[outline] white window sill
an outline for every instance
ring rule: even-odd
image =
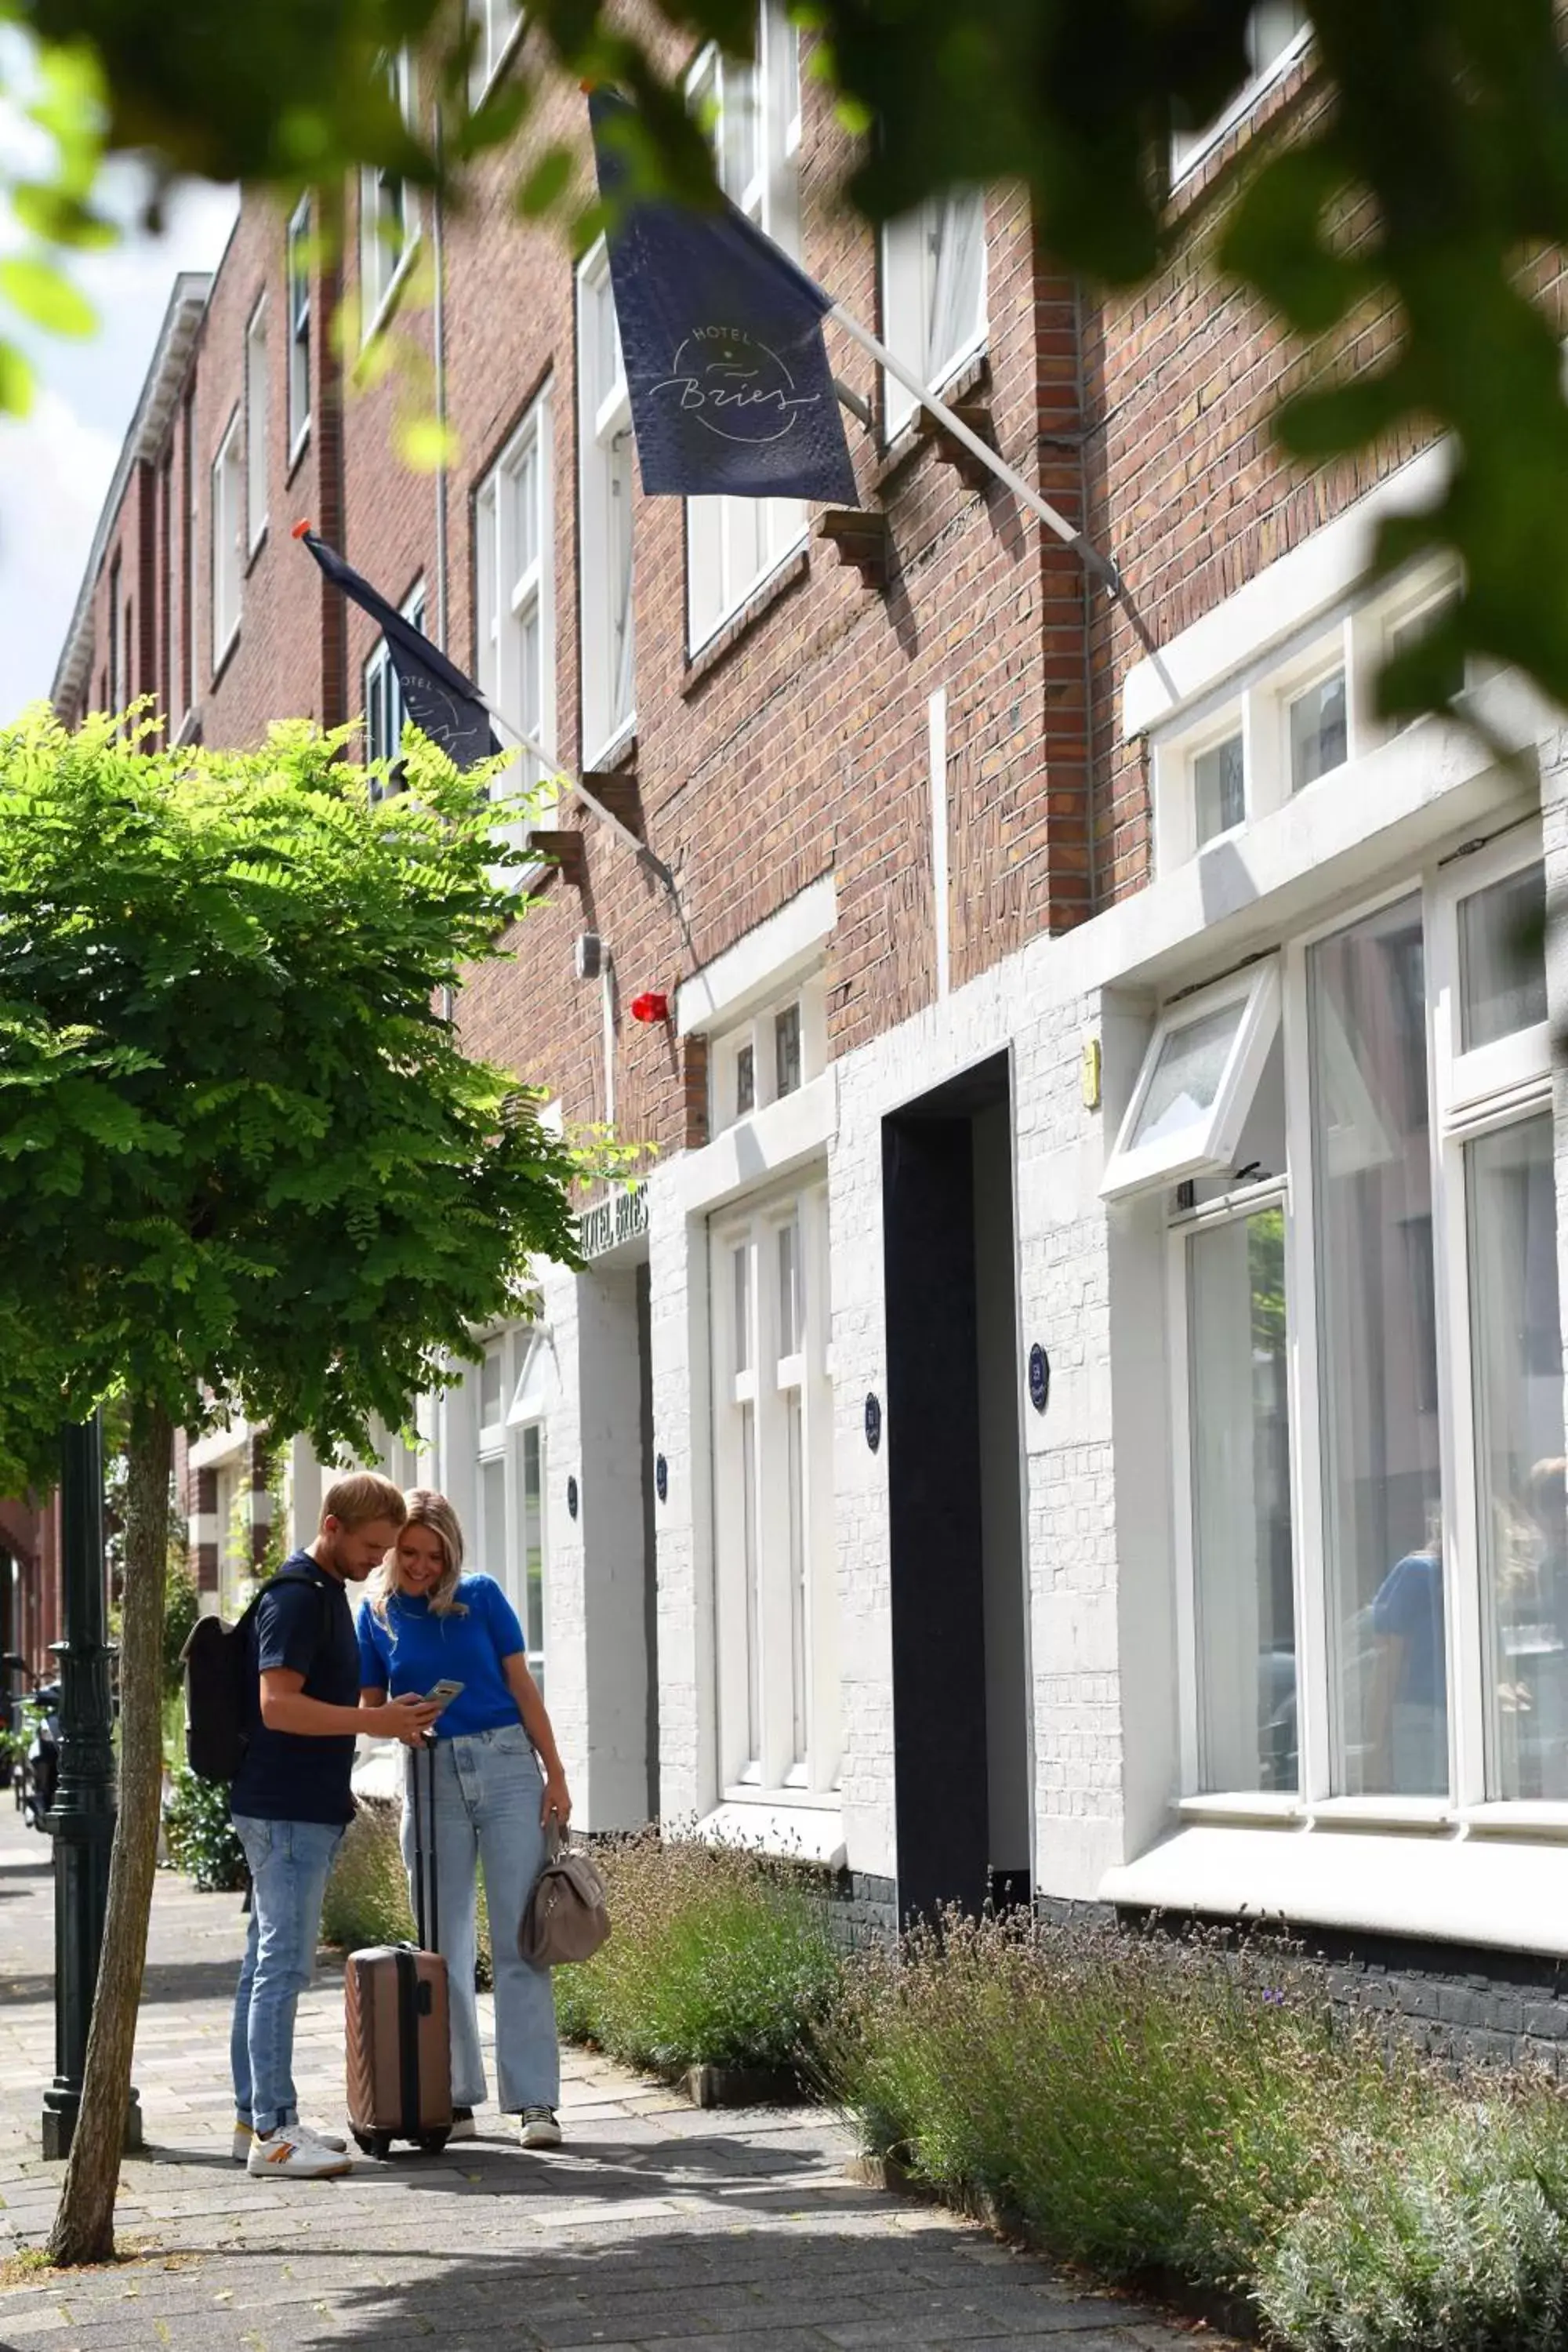
[[[977,362],[988,357],[989,322],[979,335],[943,365],[941,374],[925,384],[927,395],[946,401],[950,389],[974,371]],[[889,420],[883,446],[884,460],[908,436],[911,436],[924,413],[923,404],[913,399],[900,383],[897,385],[900,396],[911,402],[895,423]],[[883,373],[889,386],[897,382]]]
[[[731,947],[679,983],[676,993],[676,1031],[683,1037],[721,1022],[735,1021],[784,985],[818,958],[837,920],[836,877],[830,871],[808,885],[774,914],[765,918]]]
[[[584,774],[603,771],[612,766],[637,735],[637,719],[635,710],[616,725],[614,732],[599,746],[588,753],[584,760]]]
[[[816,1078],[725,1129],[712,1143],[686,1156],[682,1166],[685,1213],[689,1216],[700,1215],[764,1181],[781,1176],[826,1150],[837,1133],[837,1090],[835,1071],[830,1067]]]
[[[1176,1808],[1182,1820],[1289,1824],[1299,1822],[1303,1817],[1300,1799],[1288,1793],[1260,1791],[1228,1794],[1204,1793],[1182,1798]]]
[[[1182,142],[1173,139],[1171,193],[1174,196],[1211,154],[1288,74],[1303,53],[1311,37],[1310,27],[1304,26],[1297,32],[1279,57],[1260,74],[1246,84],[1214,123],[1194,135],[1192,143],[1180,152]]]
[[[1507,1835],[1479,1836],[1450,1822],[1442,1834],[1414,1837],[1368,1824],[1365,1834],[1340,1834],[1326,1820],[1292,1828],[1190,1823],[1135,1860],[1108,1871],[1097,1889],[1099,1900],[1120,1906],[1255,1923],[1272,1922],[1568,1957],[1568,1822],[1561,1841],[1524,1834],[1517,1823]]]
[[[727,1794],[726,1800],[697,1823],[696,1836],[711,1842],[747,1846],[758,1852],[839,1870],[845,1866],[847,1852],[839,1801],[836,1795],[812,1801],[797,1790],[776,1795],[749,1790]]]
[[[750,604],[765,591],[771,581],[809,546],[810,531],[807,526],[777,554],[718,615],[707,623],[700,636],[694,635],[688,649],[688,665],[696,663],[725,629],[743,614]]]
[[[219,649],[215,651],[213,665],[213,684],[216,685],[232,656],[240,637],[242,622],[241,618],[237,618]]]

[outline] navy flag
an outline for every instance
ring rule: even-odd
[[[297,526],[294,535],[302,541],[328,579],[371,615],[381,628],[398,678],[405,713],[459,769],[467,769],[501,751],[479,689],[415,625],[393,607],[308,526]]]
[[[611,208],[608,257],[643,489],[649,494],[804,498],[855,508],[858,500],[822,331],[832,300],[726,198],[711,212],[700,212],[664,199],[627,198],[626,164],[608,127],[633,112],[626,100],[597,90],[589,99],[600,192]]]

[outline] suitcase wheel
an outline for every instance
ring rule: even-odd
[[[440,2152],[445,2147],[449,2137],[449,2127],[439,2127],[419,2134],[416,2144],[423,2152],[432,2154]]]
[[[351,2126],[353,2137],[363,2153],[379,2161],[385,2161],[390,2155],[394,2135],[385,2131],[363,2131]]]

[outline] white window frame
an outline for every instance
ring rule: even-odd
[[[713,1441],[720,1777],[723,1802],[834,1802],[842,1748],[839,1639],[834,1524],[826,1182],[818,1173],[788,1189],[738,1206],[710,1221],[713,1370]],[[803,1284],[804,1318],[795,1349],[781,1353],[779,1236],[793,1223]],[[802,1580],[799,1610],[791,1555],[788,1435],[791,1408],[800,1413]],[[756,1607],[748,1612],[742,1415],[753,1415],[752,1556],[757,1567]],[[735,1253],[747,1254],[752,1342],[750,1367],[735,1362]]]
[[[1441,607],[1456,592],[1458,578],[1451,562],[1424,563],[1395,586],[1313,617],[1285,642],[1251,654],[1238,644],[1234,669],[1152,736],[1155,866],[1161,876],[1234,838],[1242,827],[1230,827],[1199,844],[1194,762],[1211,746],[1239,731],[1243,740],[1245,826],[1248,826],[1309,793],[1341,789],[1356,763],[1410,729],[1378,718],[1373,700],[1374,681],[1390,650],[1395,630]],[[1294,792],[1290,761],[1289,708],[1295,699],[1340,668],[1345,677],[1346,751],[1345,761]]]
[[[1171,183],[1177,187],[1289,71],[1310,42],[1311,24],[1303,18],[1284,42],[1270,50],[1215,119],[1194,132],[1173,134],[1171,144]]]
[[[268,299],[265,291],[255,304],[247,325],[245,351],[246,479],[247,559],[254,559],[266,534],[268,519]]]
[[[210,554],[211,560],[212,666],[215,677],[239,635],[243,611],[245,483],[240,447],[241,409],[237,403],[222,435],[210,470],[211,512]]]
[[[405,717],[399,677],[384,637],[379,637],[363,665],[362,674],[362,709],[364,735],[364,756],[367,768],[381,759],[394,764],[400,756]],[[403,616],[423,632],[427,610],[426,584],[421,577],[399,608]],[[373,801],[385,797],[397,787],[374,778],[370,789]],[[375,720],[376,712],[386,712],[385,743],[378,740],[382,731]]]
[[[308,194],[300,199],[287,226],[285,256],[286,323],[288,341],[287,404],[288,465],[291,471],[308,438],[311,421],[310,355],[312,309],[310,251],[311,234],[311,200]]]
[[[1138,1079],[1100,1182],[1101,1198],[1114,1200],[1230,1167],[1279,1024],[1280,1011],[1279,966],[1269,957],[1178,1002],[1161,1013],[1145,1053]],[[1203,1118],[1179,1132],[1139,1145],[1132,1141],[1167,1043],[1184,1030],[1232,1005],[1238,1008],[1236,1027],[1215,1097]]]
[[[721,183],[742,213],[794,258],[800,258],[798,157],[801,138],[799,36],[781,0],[759,0],[755,66],[731,58],[711,45],[698,59],[686,79],[687,101],[694,111],[711,111],[711,131]],[[694,656],[807,541],[809,522],[803,499],[707,497],[686,499],[688,649]],[[754,169],[745,176],[733,170],[731,135],[742,108],[753,111],[760,128]]]
[[[600,765],[636,730],[633,422],[613,300],[606,247],[602,240],[585,258],[577,274],[582,729],[584,766]],[[610,307],[615,362],[613,380],[602,381],[601,341],[595,310],[606,302]]]
[[[361,341],[368,341],[379,329],[412,265],[423,231],[417,191],[408,181],[379,166],[363,166],[360,174],[360,252]],[[414,64],[409,51],[404,48],[383,62],[392,93],[406,125],[415,130],[416,96]],[[395,213],[401,218],[401,236],[396,240],[386,234],[386,224]]]
[[[468,21],[477,36],[468,70],[468,99],[470,109],[479,109],[521,37],[525,19],[520,0],[465,0]]]
[[[474,510],[478,677],[481,688],[508,719],[526,728],[531,690],[538,723],[533,731],[548,757],[544,763],[521,751],[491,787],[500,798],[542,784],[556,754],[552,389],[547,383],[478,488]],[[512,489],[530,457],[533,458],[535,554],[531,562],[522,560]],[[537,624],[534,639],[537,675],[527,678],[530,624]],[[520,843],[529,825],[521,822],[500,828],[504,838]],[[548,789],[540,795],[537,814],[553,803]]]
[[[1180,1699],[1181,1812],[1192,1818],[1282,1817],[1434,1828],[1462,1824],[1500,1832],[1525,1825],[1568,1834],[1568,1801],[1500,1799],[1489,1777],[1481,1512],[1486,1505],[1478,1482],[1464,1150],[1474,1139],[1550,1111],[1553,1075],[1550,1022],[1465,1054],[1458,1051],[1458,906],[1476,892],[1542,860],[1540,822],[1515,824],[1481,849],[1429,868],[1290,938],[1282,950],[1288,1170],[1195,1208],[1180,1209],[1168,1220],[1167,1361],[1171,1369],[1173,1517]],[[1439,1455],[1450,1793],[1433,1797],[1338,1794],[1331,1686],[1333,1649],[1322,1525],[1326,1437],[1320,1386],[1311,1091],[1308,1041],[1308,961],[1312,949],[1392,904],[1420,898],[1425,958]],[[1297,1794],[1201,1790],[1196,1602],[1187,1343],[1186,1248],[1193,1234],[1278,1202],[1285,1208],[1286,1304],[1300,1784]]]
[[[710,1033],[708,1059],[710,1102],[709,1133],[711,1138],[752,1118],[778,1099],[776,1051],[778,1018],[792,1009],[799,1007],[801,1076],[793,1092],[801,1092],[828,1066],[826,979],[819,970],[805,974],[741,1017]],[[736,1108],[738,1059],[748,1049],[752,1055],[754,1093],[751,1108],[742,1113]]]
[[[889,349],[932,392],[939,392],[984,352],[988,341],[988,259],[984,191],[968,188],[931,196],[911,212],[884,225],[880,241],[882,331]],[[976,316],[950,350],[937,352],[932,345],[941,243],[963,207],[978,206],[980,221],[978,283],[973,295]],[[882,371],[884,439],[891,443],[913,420],[921,409],[917,398],[898,379]]]

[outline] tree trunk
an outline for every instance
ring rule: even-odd
[[[47,2251],[57,2264],[112,2260],[114,2206],[128,2112],[132,2059],[156,1861],[162,1791],[162,1659],[173,1440],[172,1423],[163,1411],[140,1401],[132,1410],[121,1627],[119,1805],[112,1845],[102,1948],[86,2053],[79,2111]]]

